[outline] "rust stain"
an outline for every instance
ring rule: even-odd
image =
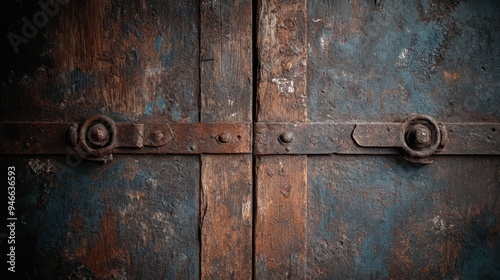
[[[411,271],[413,268],[413,262],[411,257],[412,249],[410,242],[410,237],[405,234],[399,227],[394,230],[394,239],[398,240],[393,247],[391,251],[391,257],[394,261],[390,262],[390,266],[391,274],[398,275],[405,275],[404,271]]]
[[[121,245],[117,238],[118,226],[118,222],[117,215],[107,208],[104,212],[101,223],[101,231],[89,241],[89,238],[83,238],[75,251],[75,257],[86,266],[90,268],[92,272],[101,277],[112,277],[115,275],[121,274],[121,270],[118,270],[115,264],[125,264],[129,267],[130,261],[128,253]],[[76,225],[81,222],[78,218],[74,223]]]
[[[451,83],[452,83],[459,80],[461,76],[459,73],[455,72],[456,73],[446,71],[443,71],[443,76],[446,82]]]
[[[137,160],[131,160],[130,162],[126,164],[124,170],[123,174],[124,178],[130,181],[134,179],[139,169],[139,161]]]

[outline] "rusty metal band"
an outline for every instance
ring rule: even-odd
[[[254,127],[255,133],[254,151],[257,155],[290,154],[399,154],[403,145],[401,138],[402,123],[255,123]],[[116,146],[110,153],[117,154],[219,154],[252,153],[252,124],[248,123],[150,123],[144,124],[116,123]],[[0,123],[0,154],[66,154],[72,146],[68,138],[68,130],[75,123],[38,122],[40,123]],[[500,155],[500,123],[443,123],[446,145],[435,154],[450,155]]]
[[[254,150],[257,155],[288,154],[356,154],[360,155],[381,154],[400,154],[403,146],[401,135],[404,124],[399,123],[295,123],[255,123],[254,128],[255,133]],[[442,123],[443,142],[446,142],[443,148],[434,154],[438,155],[500,155],[500,123]]]
[[[144,124],[124,123],[116,123],[116,140],[115,147],[110,152],[114,154],[229,154],[252,153],[252,123],[148,123]],[[68,135],[69,127],[78,126],[82,124],[49,122],[23,123],[0,123],[0,154],[67,154],[72,145]]]

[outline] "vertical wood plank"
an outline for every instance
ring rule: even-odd
[[[307,117],[306,68],[307,57],[306,38],[306,0],[281,0],[259,1],[258,38],[257,42],[260,67],[258,87],[257,106],[259,122],[271,121],[276,122],[305,121]]]
[[[201,93],[201,116],[202,122],[251,122],[252,105],[252,0],[239,0],[235,1],[225,0],[220,1],[206,0],[201,2]]]
[[[307,196],[307,156],[269,156],[259,158],[257,162],[257,211],[255,225],[255,249],[256,253],[255,270],[257,279],[304,279],[305,275],[306,253],[306,218]]]
[[[202,279],[252,279],[252,155],[202,155],[202,177],[201,238],[202,245],[201,266]],[[201,52],[200,56],[201,70],[201,122],[251,122],[252,100],[252,0],[225,1],[201,1]],[[237,141],[233,136],[232,141]]]
[[[202,243],[201,271],[202,279],[252,279],[252,273],[252,159],[251,155],[202,155],[202,204],[201,211],[202,219],[201,223]]]
[[[280,279],[284,278],[301,279],[306,278],[307,171],[307,156],[275,156],[261,157],[257,160],[256,179],[257,213],[255,219],[255,253],[254,270],[257,279]],[[259,122],[275,122],[288,121],[303,122],[307,121],[306,84],[306,0],[282,0],[264,1],[260,0],[258,10],[258,36],[259,76],[257,98],[257,117]]]

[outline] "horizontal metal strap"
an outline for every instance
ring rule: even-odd
[[[381,154],[399,154],[403,145],[402,134],[404,123],[256,123],[254,127],[255,135],[254,145],[255,153],[259,155],[282,154]],[[442,127],[445,129],[443,139],[444,147],[435,153],[446,155],[500,155],[500,123],[441,123]]]
[[[116,123],[116,146],[110,153],[117,154],[218,154],[251,153],[252,129],[251,123],[147,123],[143,124],[127,123]],[[47,122],[19,123],[0,123],[0,154],[67,154],[73,146],[68,138],[68,130],[76,123]]]

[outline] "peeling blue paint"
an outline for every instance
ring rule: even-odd
[[[384,3],[380,11],[373,11],[368,3],[355,4],[344,2],[322,1],[309,4],[309,42],[310,49],[308,65],[308,116],[313,121],[397,121],[412,113],[425,113],[444,121],[448,119],[470,121],[479,115],[500,118],[500,111],[495,109],[500,106],[500,95],[494,93],[499,86],[494,85],[500,80],[500,73],[496,71],[500,55],[500,39],[500,30],[494,26],[500,12],[499,3],[485,1],[459,2],[453,12],[453,6],[424,2],[407,1]],[[445,71],[448,76],[455,75],[455,80],[445,80]],[[352,12],[355,5],[358,12]],[[448,16],[446,10],[452,10]]]
[[[491,216],[479,217],[470,225],[466,234],[465,248],[461,254],[457,266],[461,271],[464,279],[500,279],[500,235],[494,230],[495,224],[489,226],[492,214],[488,215]]]
[[[148,116],[152,116],[154,111],[154,102],[150,101],[149,101],[145,107],[144,112],[144,114]]]
[[[161,114],[164,114],[165,109],[167,106],[169,102],[165,99],[161,97],[157,97],[156,103],[158,107],[158,109]]]
[[[182,119],[182,115],[180,107],[178,104],[174,104],[172,108],[171,109],[171,116],[172,120],[176,122],[180,122]]]
[[[161,48],[162,40],[163,42],[163,37],[160,35],[158,35],[157,39],[156,39],[154,47],[157,53],[158,52],[159,52]]]
[[[165,67],[170,70],[171,69],[175,66],[176,66],[177,61],[174,49],[166,54],[162,54],[160,57],[160,61],[161,61],[163,67]]]
[[[408,222],[408,213],[412,213],[417,220],[428,219],[434,203],[431,194],[446,189],[447,181],[443,179],[437,179],[432,175],[434,171],[429,165],[416,168],[402,164],[393,157],[336,157],[312,158],[308,161],[309,181],[312,186],[309,190],[308,225],[308,244],[311,257],[310,269],[315,270],[317,265],[333,265],[337,272],[329,276],[345,279],[355,279],[371,277],[388,278],[390,274],[387,263],[394,246],[394,230],[405,226]],[[329,244],[327,249],[323,244]]]

